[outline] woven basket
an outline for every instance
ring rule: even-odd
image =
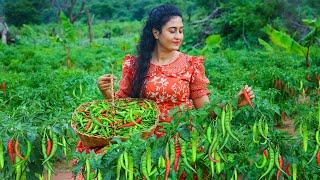
[[[100,101],[93,101],[91,102],[87,102],[82,104],[78,107],[75,110],[72,116],[71,126],[74,130],[83,143],[84,146],[92,148],[96,147],[100,147],[109,146],[110,142],[112,145],[114,137],[115,138],[119,138],[122,142],[123,141],[127,140],[130,135],[128,133],[128,137],[116,136],[106,137],[102,136],[92,135],[85,134],[79,131],[78,130],[75,123],[75,120],[77,112],[85,110],[85,108],[93,103],[102,102]],[[159,118],[160,112],[157,106],[156,105],[157,113],[157,118],[154,125],[152,126],[147,130],[145,130],[141,131],[141,137],[142,139],[146,139],[153,135],[156,128],[159,122]],[[118,99],[116,100],[136,101],[145,101],[145,99],[131,98],[124,98],[122,99]],[[103,101],[109,103],[112,101],[110,100],[105,100]]]

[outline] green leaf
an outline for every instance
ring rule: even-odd
[[[316,29],[318,28],[312,28],[312,30],[304,37],[302,41],[304,45],[308,44],[310,43],[311,45],[314,41],[317,34]]]
[[[302,19],[302,21],[305,25],[309,26],[314,27],[316,23],[316,19]]]
[[[258,38],[259,44],[263,46],[267,51],[272,52],[273,52],[273,49],[270,44],[269,44],[265,41],[262,39]]]
[[[273,43],[274,44],[285,49],[290,53],[293,53],[301,56],[305,56],[306,52],[306,48],[302,46],[288,35],[283,32],[275,30],[269,25],[267,25],[263,30],[265,33],[269,35],[269,37]]]
[[[220,47],[220,44],[222,40],[220,35],[211,35],[207,37],[205,41],[207,47],[210,48]]]
[[[60,13],[60,19],[65,35],[66,40],[68,40],[72,42],[74,42],[76,38],[76,37],[73,25],[69,22],[68,18],[63,14],[65,13]]]
[[[315,18],[317,19],[304,19],[302,20],[305,25],[316,28],[320,28],[320,18]]]

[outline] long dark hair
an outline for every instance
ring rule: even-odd
[[[144,85],[146,77],[149,67],[152,56],[152,52],[154,51],[156,44],[156,40],[153,35],[152,30],[153,28],[157,30],[161,33],[162,28],[172,17],[176,16],[183,17],[180,11],[176,6],[165,4],[167,5],[161,5],[152,9],[149,15],[145,25],[142,31],[139,44],[137,46],[137,51],[138,55],[136,61],[135,68],[135,72],[133,80],[132,85],[131,97],[136,98],[143,96]]]

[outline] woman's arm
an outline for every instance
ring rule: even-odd
[[[209,103],[209,97],[206,95],[203,96],[199,98],[197,98],[193,100],[193,105],[194,103],[195,108],[199,109],[200,108],[206,103]]]

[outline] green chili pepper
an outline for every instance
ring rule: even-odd
[[[4,167],[4,147],[2,139],[0,139],[0,169],[1,171]]]
[[[253,142],[256,143],[260,143],[258,142],[260,141],[256,140],[257,132],[257,123],[255,122],[253,126]]]
[[[255,166],[260,169],[265,167],[267,163],[267,158],[263,155],[262,154],[263,159],[263,163],[262,161],[261,165],[258,165],[255,161]]]
[[[216,168],[217,174],[220,174],[222,170],[221,161],[220,163],[221,159],[219,155],[215,150],[214,152],[214,156],[217,161],[216,164]]]
[[[91,171],[90,162],[88,157],[86,160],[86,179],[88,180],[92,179],[90,177]]]
[[[258,129],[260,134],[266,139],[268,138],[265,136],[265,131],[263,129],[262,122],[261,118],[258,122]]]
[[[149,175],[147,168],[147,158],[145,152],[141,157],[141,168],[143,176],[148,180],[150,180]]]
[[[228,133],[229,134],[230,134],[232,138],[233,138],[239,142],[241,142],[239,140],[234,134],[231,129],[230,125],[230,121],[226,121],[225,123],[225,127]]]
[[[19,180],[21,178],[22,170],[22,166],[19,162],[22,160],[17,156],[15,156],[15,163],[19,163],[20,164],[15,167],[16,176],[16,180]]]
[[[174,143],[172,139],[170,139],[169,143],[170,141],[169,147],[170,145],[170,164],[173,164],[175,157],[175,150]]]
[[[313,153],[313,154],[307,164],[311,163],[312,161],[316,156],[319,149],[319,145],[317,145]]]
[[[146,166],[148,174],[150,174],[152,169],[152,159],[151,148],[148,146],[146,149]]]
[[[165,160],[163,156],[161,155],[158,160],[158,169],[162,169],[165,168]]]
[[[121,168],[121,164],[123,161],[123,154],[120,154],[117,161],[116,174],[116,180],[119,180],[120,178]]]
[[[67,157],[67,145],[65,137],[66,136],[62,136],[63,152],[65,157],[66,155]]]
[[[270,146],[269,154],[269,158],[270,156],[269,161],[270,159],[269,164],[267,170],[265,172],[259,179],[261,179],[269,173],[270,173],[270,172],[272,169],[274,165],[274,159],[275,161],[274,155],[275,157],[274,152],[274,151]]]
[[[316,133],[316,141],[319,146],[320,146],[320,140],[319,136],[320,130],[317,130]]]
[[[57,135],[51,131],[50,131],[52,142],[53,143],[52,146],[51,152],[47,159],[46,158],[42,164],[46,163],[46,162],[52,158],[55,154],[57,150],[58,146],[58,142]]]
[[[195,163],[197,158],[197,149],[198,143],[197,145],[198,141],[198,132],[194,129],[191,133],[191,141],[192,157],[192,162]]]
[[[195,169],[189,164],[187,154],[187,143],[184,141],[180,141],[181,143],[181,156],[183,157],[182,160],[183,158],[183,163],[190,169],[195,173],[197,173]]]
[[[297,179],[297,164],[296,163],[292,163],[292,179],[295,180]]]
[[[309,133],[306,125],[302,125],[300,126],[302,129],[303,143],[303,148],[304,152],[307,152],[308,146],[308,141],[309,137],[308,139]]]
[[[221,121],[221,127],[223,136],[224,138],[226,133],[225,130],[225,117],[226,113],[224,109],[223,109],[221,113],[221,119],[220,123]]]
[[[128,164],[129,172],[128,178],[129,180],[133,180],[134,173],[133,170],[134,170],[133,167],[134,167],[133,164],[133,157],[130,155],[128,155],[128,162],[129,160]]]
[[[98,173],[97,180],[103,180],[103,176],[101,170],[98,170]]]
[[[211,142],[212,134],[211,136],[212,131],[212,127],[209,125],[211,124],[209,124],[206,130],[206,137],[210,144]]]

